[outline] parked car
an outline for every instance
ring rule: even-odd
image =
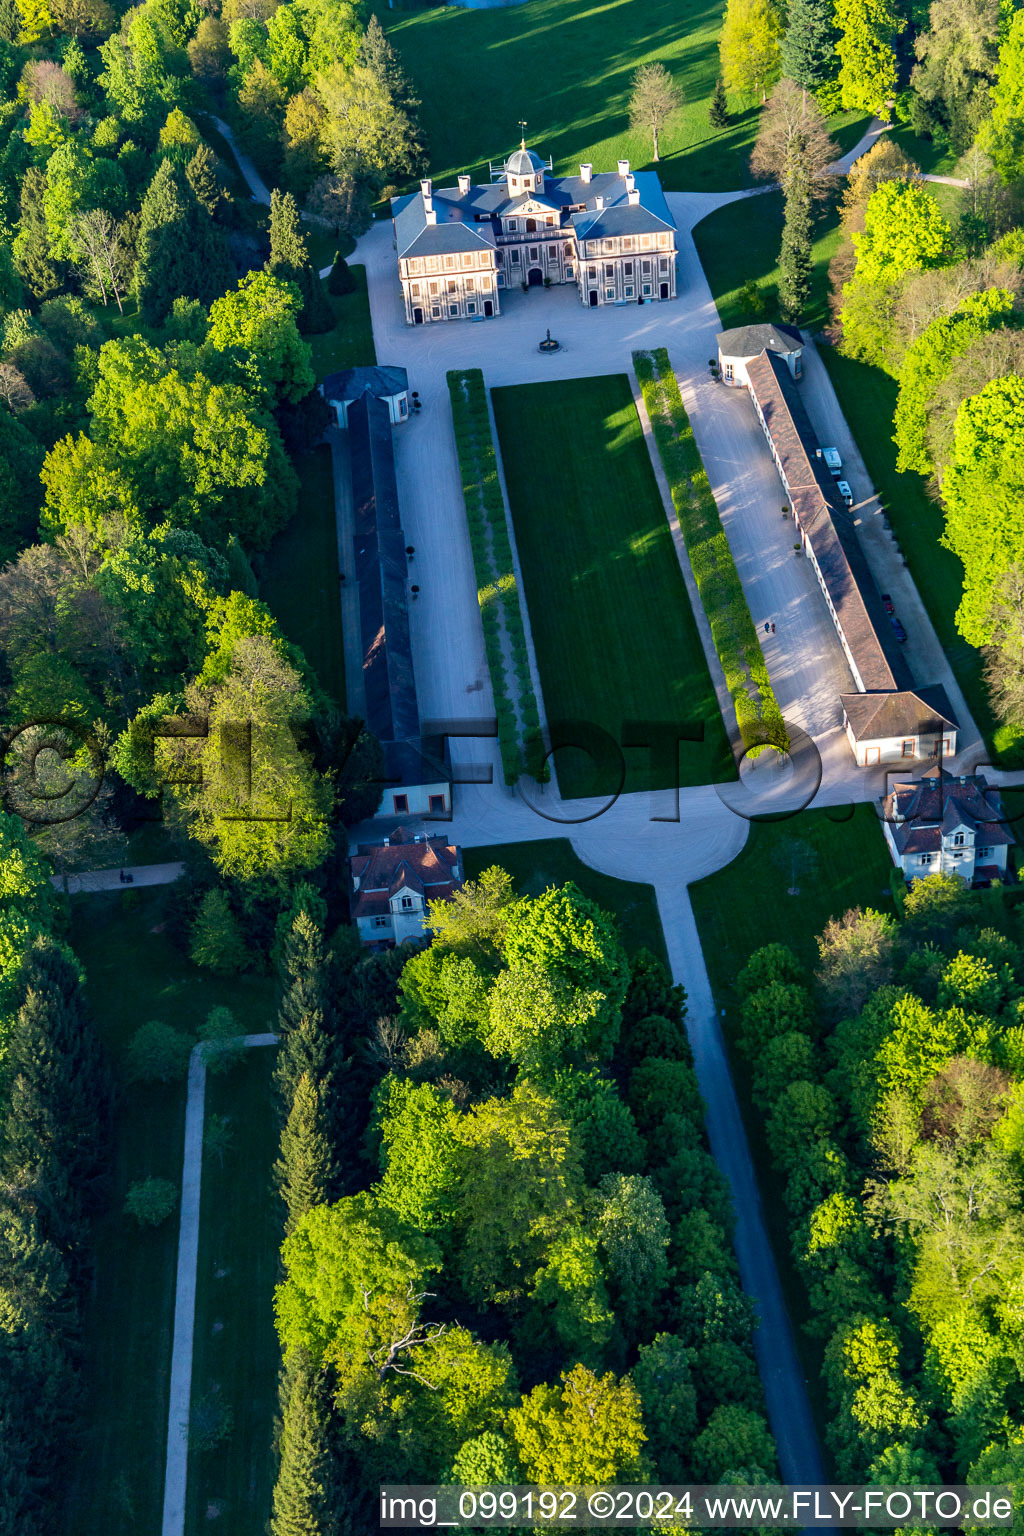
[[[907,633],[900,620],[894,613],[891,617],[891,622],[897,641],[901,643],[906,642],[907,638]]]
[[[823,458],[833,477],[838,478],[842,471],[842,461],[838,450],[834,447],[827,447],[819,451],[822,458]]]
[[[844,480],[837,480],[836,488],[845,505],[848,507],[853,507],[853,494],[850,485]]]
[[[883,593],[880,598],[887,614],[891,616],[894,615],[894,604],[889,594]]]

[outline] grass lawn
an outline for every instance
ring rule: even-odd
[[[343,708],[346,702],[332,461],[330,448],[322,444],[296,462],[301,481],[298,510],[294,518],[277,536],[263,560],[260,593],[279,622],[286,637],[302,649],[325,690]]]
[[[587,160],[598,170],[613,170],[618,157],[629,158],[635,169],[651,166],[651,135],[630,129],[628,107],[632,75],[642,63],[662,62],[683,89],[684,103],[661,134],[659,174],[667,190],[724,190],[751,184],[748,163],[759,117],[759,106],[732,99],[733,122],[724,131],[709,128],[709,101],[720,70],[717,47],[725,0],[618,0],[605,6],[572,0],[531,0],[530,6],[467,11],[453,6],[402,12],[380,7],[380,17],[423,101],[421,114],[431,148],[433,174],[444,181],[461,171],[486,172],[487,159],[500,160],[518,144],[522,112],[527,112],[527,141],[541,153],[553,156],[556,173],[567,174]],[[842,114],[830,124],[843,149],[852,147],[868,123],[865,115]]]
[[[283,1226],[283,1210],[271,1188],[271,1168],[278,1151],[278,1131],[271,1094],[274,1047],[250,1049],[243,1063],[225,1075],[207,1075],[206,1122],[214,1115],[229,1117],[235,1138],[221,1161],[208,1153],[204,1154],[192,1392],[193,1403],[215,1387],[233,1413],[233,1430],[228,1440],[213,1452],[190,1452],[185,1536],[216,1529],[218,1536],[249,1536],[266,1528],[276,1467],[271,1450],[280,1358],[273,1318],[273,1298]]]
[[[781,192],[771,192],[750,201],[744,200],[722,207],[699,223],[694,230],[694,240],[724,329],[747,323],[751,317],[739,302],[738,290],[753,277],[758,283],[768,307],[767,318],[777,317],[776,291],[779,278],[777,263],[783,225],[783,201]],[[819,217],[813,249],[810,304],[802,323],[813,332],[821,329],[827,320],[828,266],[839,245],[838,216],[831,210]]]
[[[894,914],[890,878],[893,867],[873,807],[862,805],[801,812],[796,818],[753,822],[744,848],[728,866],[690,887],[691,899],[716,1004],[725,1010],[723,1026],[745,1126],[759,1180],[766,1221],[819,1428],[824,1431],[830,1416],[820,1381],[821,1351],[800,1326],[808,1317],[806,1289],[791,1260],[790,1223],[765,1139],[763,1117],[750,1098],[750,1076],[746,1061],[732,1046],[738,1006],[732,982],[754,949],[771,942],[786,942],[809,967],[817,960],[815,940],[829,919],[858,904]],[[800,895],[788,896],[789,887],[799,888]]]
[[[1007,767],[1024,761],[1021,742],[1009,728],[996,725],[982,677],[981,655],[960,636],[955,626],[955,613],[961,599],[963,569],[959,558],[939,544],[943,524],[942,509],[927,496],[922,476],[896,471],[896,447],[892,440],[892,424],[897,394],[897,382],[879,369],[845,358],[826,346],[820,351],[847,419],[906,558],[909,569],[972,714],[996,760]]]
[[[120,1214],[128,1183],[150,1174],[171,1179],[180,1186],[185,1084],[130,1088],[119,1075],[119,1102],[113,1141],[113,1183],[110,1212],[95,1225],[96,1281],[85,1311],[83,1425],[80,1456],[69,1483],[63,1536],[95,1536],[96,1532],[160,1531],[178,1226],[176,1216],[156,1230],[141,1231]],[[165,931],[169,895],[165,887],[73,897],[71,942],[86,970],[92,1012],[118,1074],[123,1050],[139,1024],[155,1017],[190,1032],[214,1005],[230,1005],[244,1030],[265,1029],[273,1013],[273,983],[263,978],[220,980],[198,970],[172,944]]]
[[[336,325],[331,331],[308,337],[312,353],[312,365],[318,381],[330,372],[351,367],[376,364],[376,358],[368,299],[365,266],[357,264],[349,268],[355,283],[354,291],[345,295],[327,295],[336,315]]]
[[[620,743],[624,721],[686,722],[704,728],[704,743],[680,750],[681,784],[703,784],[735,776],[735,769],[663,506],[626,375],[502,388],[492,394],[549,726],[568,721],[599,727]],[[618,754],[596,771],[585,753],[565,748],[554,756],[560,787],[565,797],[613,793],[618,783]],[[651,781],[649,751],[626,750],[626,791],[667,787]],[[560,433],[551,435],[550,422],[559,421]]]
[[[645,883],[626,881],[597,871],[580,861],[567,838],[554,838],[537,841],[464,849],[467,878],[475,880],[484,869],[497,865],[511,874],[518,894],[536,896],[552,885],[560,886],[572,880],[585,895],[618,918],[623,943],[630,954],[642,947],[648,948],[667,964],[667,956],[654,887]]]

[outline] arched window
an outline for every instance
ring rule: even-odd
[[[535,218],[528,218],[526,221],[526,229],[527,233],[535,232],[537,228],[537,222]]]

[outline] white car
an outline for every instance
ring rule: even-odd
[[[834,447],[827,447],[819,451],[819,456],[823,458],[832,476],[838,478],[842,471],[842,460],[838,450]]]
[[[838,492],[843,501],[846,506],[852,508],[853,504],[853,494],[850,486],[845,480],[838,480],[836,486]]]

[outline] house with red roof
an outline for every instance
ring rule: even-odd
[[[882,802],[884,834],[894,862],[908,881],[938,873],[954,874],[975,886],[1007,879],[1009,852],[1016,839],[1006,819],[999,791],[980,774],[953,776],[936,764],[917,779],[895,782]]]
[[[428,901],[451,899],[464,882],[461,849],[448,843],[442,835],[432,836],[411,832],[399,827],[380,843],[360,845],[348,861],[352,888],[350,911],[362,943],[388,947],[409,939],[423,943],[429,935]]]

